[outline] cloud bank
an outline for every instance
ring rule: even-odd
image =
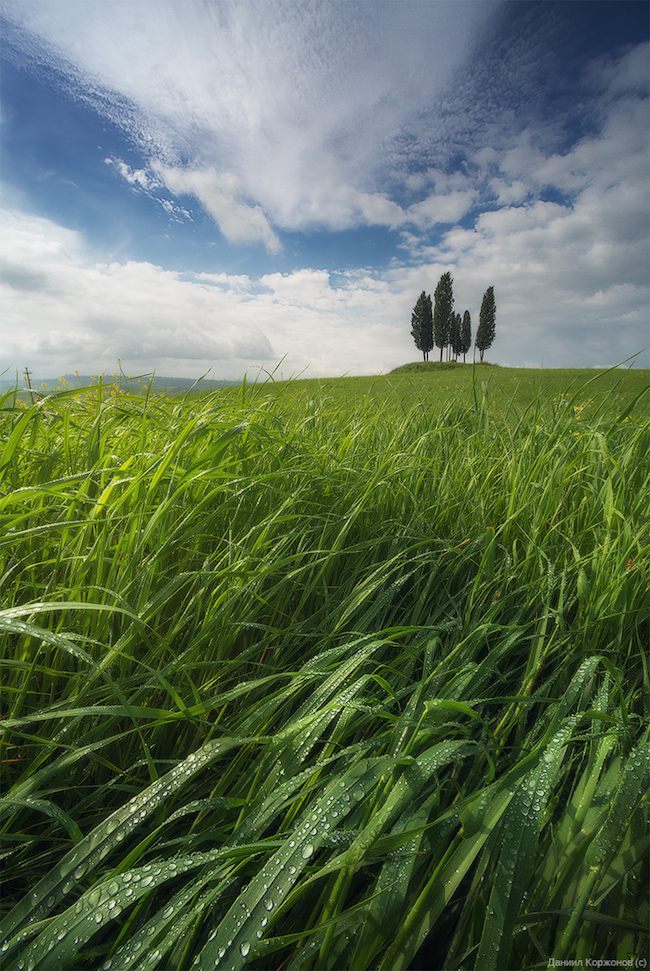
[[[81,236],[48,220],[12,210],[0,211],[0,300],[3,310],[3,346],[0,369],[25,367],[45,376],[71,371],[114,371],[118,357],[129,374],[155,368],[160,372],[195,377],[210,366],[218,376],[237,378],[258,366],[274,367],[285,354],[284,375],[306,370],[310,376],[384,372],[417,356],[409,334],[411,309],[422,288],[432,291],[442,271],[453,270],[457,310],[470,309],[475,329],[481,298],[486,286],[495,285],[497,304],[497,338],[488,358],[508,365],[604,366],[621,361],[648,343],[648,227],[635,195],[624,185],[585,188],[572,207],[548,201],[482,213],[473,229],[451,228],[436,248],[414,244],[413,261],[383,270],[347,270],[336,273],[313,267],[258,276],[222,273],[182,273],[144,262],[101,262],[85,245]],[[648,353],[639,363],[650,364]]]

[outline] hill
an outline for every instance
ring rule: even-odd
[[[195,387],[207,391],[240,384],[238,380],[175,377],[146,374],[130,377],[101,374],[102,382],[107,385],[114,385],[137,392],[151,385],[152,389],[156,391],[175,393],[186,391]],[[81,388],[93,386],[98,383],[100,375],[67,374],[55,378],[32,376],[31,381],[33,389],[38,392],[48,393],[66,388]],[[17,387],[22,391],[25,387],[24,379],[20,374],[17,378],[0,380],[0,391],[6,391]]]
[[[392,370],[389,374],[416,373],[426,373],[434,371],[443,371],[456,370],[463,368],[471,367],[471,361],[464,364],[456,362],[434,361],[417,361],[402,365]],[[499,367],[499,365],[485,363],[480,367],[485,368],[490,368]]]

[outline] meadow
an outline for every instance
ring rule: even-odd
[[[0,397],[0,585],[3,882],[0,951],[4,968],[19,971],[187,969],[518,969],[547,967],[549,960],[639,959],[647,955],[649,856],[648,497],[648,371],[549,372],[449,365],[368,378],[263,383],[176,396],[108,386],[64,390],[35,401],[11,391]]]

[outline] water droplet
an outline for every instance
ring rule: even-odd
[[[302,849],[302,855],[301,853],[303,859],[309,859],[313,855],[314,849],[313,845],[310,843],[306,843]]]
[[[271,911],[272,910],[274,906],[274,902],[271,898],[267,898],[264,902],[264,905],[267,911]]]
[[[247,956],[250,950],[250,946],[249,942],[245,941],[240,944],[240,952],[243,957]]]

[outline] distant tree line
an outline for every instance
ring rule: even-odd
[[[454,312],[453,277],[446,271],[441,277],[435,289],[433,303],[430,294],[422,291],[413,309],[411,320],[411,332],[416,346],[423,354],[423,360],[427,362],[434,345],[440,349],[440,362],[446,350],[446,360],[457,360],[462,355],[464,364],[472,343],[472,325],[470,312],[466,309],[462,315]],[[494,286],[489,286],[483,297],[479,315],[479,325],[476,333],[475,346],[480,355],[480,361],[483,362],[484,352],[493,344],[495,332],[496,305],[494,295]]]

